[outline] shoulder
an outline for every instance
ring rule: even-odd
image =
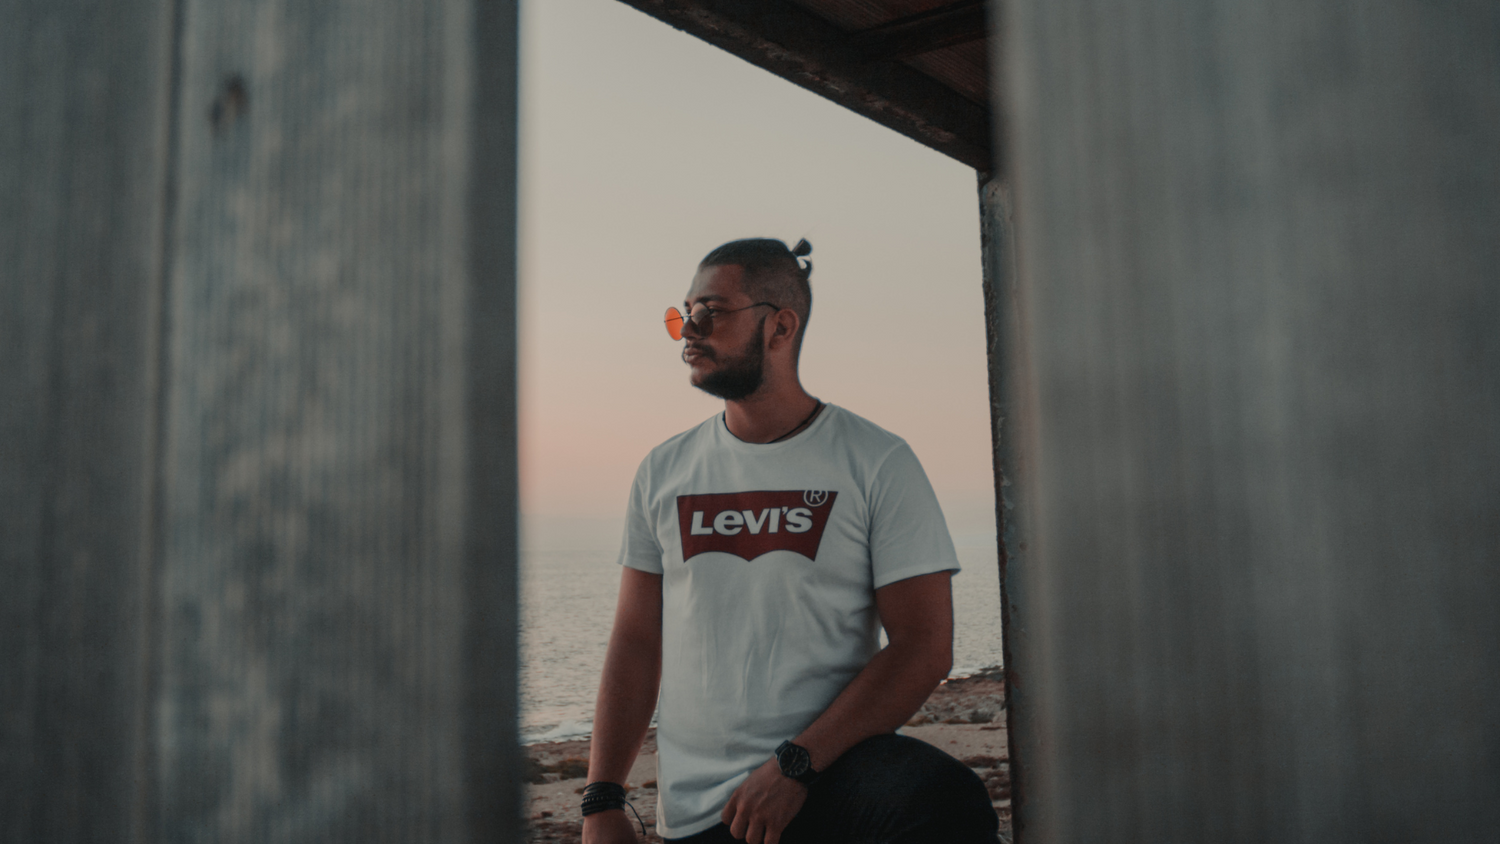
[[[903,449],[910,450],[904,439],[854,412],[829,403],[827,410],[830,414],[829,422],[837,441],[845,443],[852,449],[857,450],[864,459],[879,463],[896,451]]]
[[[652,449],[642,461],[641,469],[643,473],[666,468],[681,460],[687,459],[712,444],[715,425],[720,424],[722,413],[710,417],[697,425],[671,437]]]

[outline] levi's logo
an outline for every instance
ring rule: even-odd
[[[772,551],[787,550],[815,559],[837,492],[814,490],[760,491],[677,496],[677,504],[684,561],[706,552],[723,552],[750,561]]]

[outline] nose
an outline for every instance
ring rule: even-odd
[[[689,337],[700,338],[707,336],[700,328],[700,327],[690,314],[685,315],[681,326],[680,331],[684,339],[688,339]]]

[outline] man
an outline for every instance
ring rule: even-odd
[[[780,240],[752,239],[723,244],[701,262],[684,302],[686,314],[668,311],[668,332],[681,341],[692,385],[724,399],[726,411],[655,448],[641,465],[632,488],[621,555],[622,585],[597,702],[584,806],[584,840],[590,844],[636,840],[620,788],[640,748],[659,695],[657,831],[670,842],[995,842],[997,821],[983,785],[969,769],[931,746],[893,734],[918,709],[951,668],[952,612],[949,580],[959,565],[934,494],[913,452],[903,441],[858,416],[809,396],[798,381],[798,356],[811,308],[809,246],[804,239],[791,251]],[[882,625],[890,644],[878,647]]]

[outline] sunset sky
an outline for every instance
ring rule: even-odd
[[[925,465],[959,544],[978,543],[994,533],[975,175],[971,169],[613,0],[530,0],[522,4],[521,289],[521,483],[528,542],[617,541],[629,480],[649,448],[722,409],[722,402],[695,390],[660,320],[666,307],[681,302],[698,261],[717,244],[743,236],[812,241],[814,307],[802,355],[802,381],[810,393],[865,416],[907,440]]]

